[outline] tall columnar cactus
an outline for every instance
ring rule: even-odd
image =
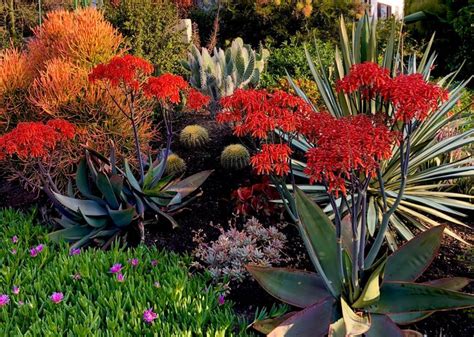
[[[190,79],[190,84],[204,93],[212,97],[213,101],[217,101],[222,97],[230,95],[238,88],[245,88],[249,86],[256,86],[265,67],[265,63],[269,56],[269,50],[260,47],[258,52],[252,49],[250,45],[245,44],[241,38],[236,38],[232,43],[230,47],[225,50],[215,48],[212,55],[203,47],[201,52],[194,45],[188,56],[188,61],[184,62],[184,66],[191,72]]]

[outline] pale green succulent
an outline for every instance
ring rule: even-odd
[[[225,50],[214,48],[212,56],[206,48],[202,48],[201,53],[194,45],[188,55],[188,61],[182,64],[190,71],[190,84],[203,93],[210,96],[216,102],[222,97],[230,95],[237,89],[257,85],[260,79],[261,74],[265,68],[265,63],[269,56],[269,50],[260,47],[257,53],[250,45],[245,44],[241,38],[236,38],[232,43],[230,47]]]

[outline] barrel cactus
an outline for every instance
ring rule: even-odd
[[[180,157],[176,154],[173,153],[169,155],[167,159],[165,173],[170,175],[173,174],[179,174],[183,173],[186,169],[186,162]]]
[[[224,148],[221,154],[221,164],[224,168],[229,169],[239,170],[249,165],[250,155],[247,149],[243,145],[237,144],[231,144]]]
[[[194,87],[210,97],[216,102],[221,98],[232,94],[236,89],[243,88],[250,86],[256,86],[259,82],[261,74],[265,68],[265,63],[269,56],[269,51],[260,46],[258,52],[252,49],[250,45],[245,44],[241,38],[236,38],[232,43],[230,47],[225,50],[215,48],[212,55],[203,47],[201,52],[194,45],[188,56],[188,61],[182,64],[190,71],[190,84]]]
[[[203,146],[208,143],[209,139],[209,135],[207,129],[199,125],[195,124],[196,125],[188,125],[181,131],[180,136],[180,142],[184,145],[189,148],[197,148]]]

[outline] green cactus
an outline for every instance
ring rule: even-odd
[[[180,136],[180,142],[184,145],[189,148],[197,148],[203,146],[208,143],[209,139],[209,135],[207,129],[199,125],[195,124],[196,125],[188,125],[181,131]]]
[[[212,57],[206,48],[202,48],[201,53],[194,45],[188,56],[188,61],[182,64],[191,72],[190,79],[190,84],[197,89],[210,96],[216,102],[222,97],[230,95],[238,88],[245,88],[249,86],[256,86],[259,82],[261,73],[265,70],[265,63],[269,56],[269,51],[261,47],[258,52],[252,49],[250,45],[245,44],[241,38],[236,38],[232,43],[230,47],[225,50],[214,48]]]
[[[180,157],[176,154],[175,155],[174,153],[169,155],[167,159],[165,173],[168,175],[175,174],[179,174],[183,173],[186,169],[186,162]]]
[[[250,159],[250,155],[247,149],[243,145],[237,144],[231,144],[224,148],[221,154],[221,159],[220,157],[221,164],[224,168],[229,169],[239,170],[249,165]]]

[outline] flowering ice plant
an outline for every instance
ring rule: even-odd
[[[280,268],[248,266],[249,271],[265,290],[277,298],[303,310],[273,319],[255,323],[254,327],[272,337],[285,336],[374,336],[401,337],[405,334],[398,326],[423,319],[435,311],[469,307],[474,305],[474,296],[457,292],[471,281],[464,278],[444,279],[423,283],[414,283],[432,261],[440,245],[445,226],[434,227],[415,237],[391,255],[381,252],[390,219],[401,203],[410,170],[410,151],[413,135],[419,125],[448,98],[448,93],[437,85],[427,82],[422,74],[391,73],[388,69],[372,61],[364,61],[348,67],[348,73],[336,82],[336,91],[345,103],[351,106],[354,113],[344,115],[331,104],[327,104],[328,111],[316,111],[303,94],[301,98],[278,92],[270,93],[263,90],[241,90],[224,99],[218,121],[232,124],[236,135],[253,137],[257,152],[250,161],[258,173],[271,175],[282,196],[286,207],[298,226],[310,258],[317,273]],[[297,187],[293,166],[297,161],[290,158],[293,147],[304,144],[306,164],[298,174],[319,185],[325,192],[334,221],[307,195]],[[374,240],[369,240],[369,221],[375,217],[369,213],[368,186],[373,180],[377,181],[383,200],[381,219]],[[385,189],[385,182],[380,171],[381,163],[390,158],[394,152],[399,152],[401,178],[396,195]],[[291,177],[291,185],[286,185],[285,176]]]

